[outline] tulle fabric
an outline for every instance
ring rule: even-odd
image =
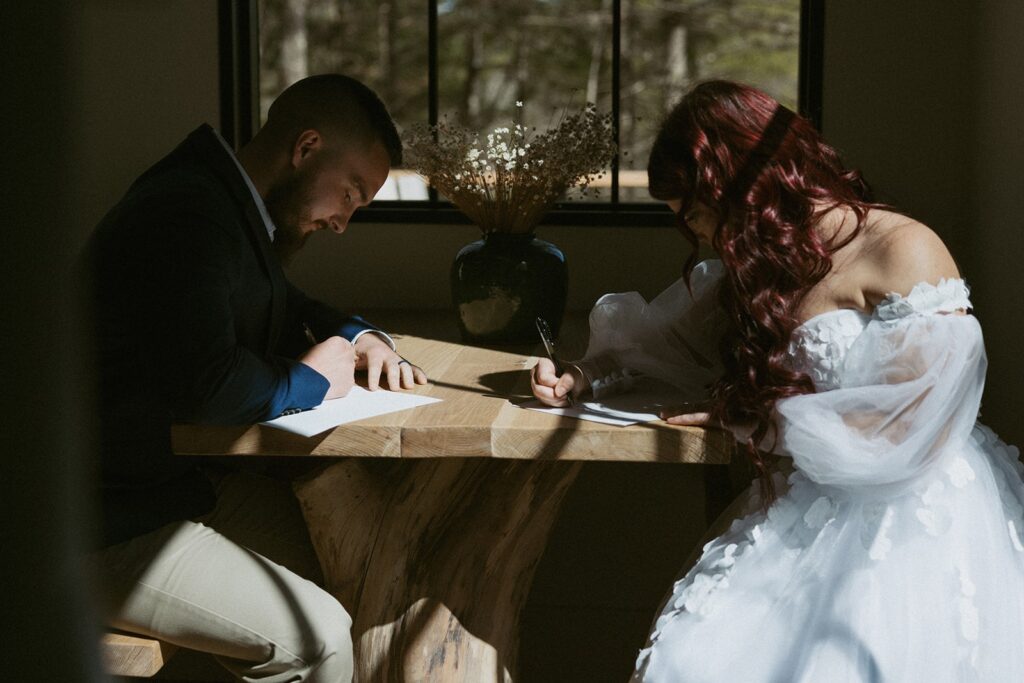
[[[600,298],[590,313],[590,341],[581,366],[591,383],[597,386],[595,399],[630,387],[629,377],[643,376],[673,385],[687,401],[706,397],[708,387],[721,373],[717,340],[724,330],[724,318],[717,301],[717,292],[724,270],[720,260],[708,260],[697,265],[691,275],[689,289],[684,279],[678,280],[649,303],[637,292],[607,294]]]
[[[899,485],[919,476],[948,450],[962,448],[977,418],[987,365],[980,326],[972,315],[957,315],[956,307],[970,303],[954,289],[947,305],[907,309],[906,301],[916,301],[925,289],[919,285],[907,299],[893,297],[879,305],[861,332],[855,332],[851,345],[842,358],[835,386],[818,387],[825,390],[780,401],[777,406],[780,446],[778,451],[793,458],[794,465],[818,483],[848,488]],[[804,361],[816,366],[819,359],[812,357]],[[893,308],[902,309],[903,315],[893,316]]]
[[[961,280],[946,280],[934,286],[922,282],[906,297],[891,295],[871,312],[839,311],[813,318],[794,333],[791,351],[794,366],[811,374],[819,391],[778,403],[779,451],[793,458],[794,473],[775,482],[780,496],[765,514],[752,488],[747,511],[724,535],[708,544],[696,566],[676,582],[637,661],[633,680],[667,682],[954,682],[1016,683],[1024,681],[1024,491],[1017,449],[1002,443],[990,429],[976,423],[986,365],[982,334]],[[708,363],[686,368],[691,359],[713,349],[716,332],[701,340],[697,321],[714,321],[714,284],[722,272],[715,264],[703,264],[693,298],[678,284],[648,305],[637,295],[604,296],[595,315],[590,350],[621,363],[620,369],[665,379],[691,391],[714,369]]]

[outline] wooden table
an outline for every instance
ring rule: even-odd
[[[345,425],[308,439],[267,427],[175,427],[174,444],[177,453],[205,455],[310,455],[339,458],[316,474],[297,481],[295,488],[324,572],[326,587],[353,615],[357,681],[515,681],[519,617],[561,501],[585,460],[727,464],[731,454],[732,438],[721,432],[655,423],[619,428],[525,410],[515,404],[529,398],[529,370],[537,360],[528,350],[482,348],[408,335],[398,337],[399,351],[426,370],[433,383],[415,390],[444,402]]]

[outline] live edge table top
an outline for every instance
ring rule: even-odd
[[[401,354],[424,369],[431,382],[412,391],[437,398],[442,402],[346,424],[308,438],[263,425],[229,426],[177,425],[173,431],[174,451],[183,455],[235,455],[418,458],[480,457],[505,459],[658,462],[713,464],[728,464],[732,450],[732,436],[721,431],[669,425],[661,421],[624,427],[614,426],[522,409],[516,405],[530,399],[529,374],[541,349],[525,347],[480,347],[408,334],[394,335]]]

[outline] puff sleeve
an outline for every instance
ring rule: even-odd
[[[971,306],[962,280],[947,280],[936,287],[922,282],[905,298],[894,294],[877,306],[871,320],[845,356],[837,389],[780,400],[776,407],[779,431],[778,451],[792,457],[796,466],[818,483],[843,487],[897,485],[907,482],[942,460],[943,454],[966,443],[977,418],[987,365],[980,323],[971,315],[956,315]]]
[[[585,357],[577,364],[589,380],[595,399],[629,389],[637,377],[650,377],[672,385],[689,397],[698,398],[706,395],[708,385],[722,373],[717,344],[724,330],[724,320],[716,295],[725,270],[719,260],[708,260],[697,265],[691,275],[689,289],[684,279],[679,279],[649,303],[637,292],[607,294],[600,298],[590,313],[590,341]]]

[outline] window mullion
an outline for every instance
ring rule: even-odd
[[[439,85],[438,62],[438,7],[437,0],[427,0],[428,14],[428,123],[432,128],[437,125],[439,117]],[[435,207],[438,203],[438,195],[436,189],[428,184],[428,196],[430,204]],[[435,139],[437,134],[435,130]]]
[[[824,45],[824,24],[825,4],[824,0],[801,0],[801,6],[799,36],[798,105],[801,114],[810,119],[818,130],[822,130],[822,104]]]
[[[258,127],[259,97],[258,66],[259,62],[258,11],[256,0],[220,0],[218,9],[219,53],[219,79],[221,115],[220,132],[227,142],[236,149],[240,148],[250,140]]]
[[[621,0],[613,0],[612,15],[612,59],[611,63],[612,75],[611,97],[613,136],[617,151],[620,143],[620,91],[621,81],[620,77],[621,55]],[[612,158],[611,171],[611,195],[610,199],[613,209],[619,205],[619,161],[620,151]]]

